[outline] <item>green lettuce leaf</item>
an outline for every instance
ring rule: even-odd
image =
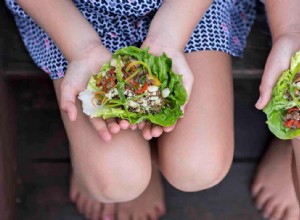
[[[300,70],[300,51],[298,51],[291,59],[290,69],[283,72],[281,76],[278,80],[273,90],[271,99],[267,105],[263,110],[267,116],[267,123],[269,128],[274,135],[281,139],[291,139],[295,137],[300,135],[300,129],[290,129],[286,128],[283,124],[283,118],[286,113],[286,110],[296,106],[300,108],[299,98],[295,96],[293,92],[295,88],[293,84],[293,81],[296,75]],[[292,99],[290,101],[286,95],[287,92],[291,95]]]

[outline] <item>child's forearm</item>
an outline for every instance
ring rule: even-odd
[[[38,0],[34,1],[30,0],[17,0],[18,4],[31,16],[31,18],[41,26],[55,42],[68,61],[73,60],[82,55],[86,51],[90,48],[97,44],[101,44],[101,41],[97,33],[79,11],[71,0]]]
[[[151,23],[150,29],[147,38],[147,40],[155,44],[156,42],[160,44],[161,43],[171,44],[172,46],[183,50],[191,35],[193,31],[212,2],[212,0],[166,0],[156,14],[154,18]]]
[[[271,30],[273,42],[277,39],[282,35],[288,33],[300,33],[300,18],[299,14],[300,8],[300,4],[299,0],[267,0],[266,3],[266,8],[268,16],[270,29]]]

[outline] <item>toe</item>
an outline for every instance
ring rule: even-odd
[[[93,209],[91,217],[91,220],[100,220],[101,216],[101,211],[102,207],[101,203],[94,203]]]
[[[266,191],[262,189],[260,193],[259,193],[255,199],[256,208],[259,210],[261,210],[264,206],[269,197],[269,195]]]
[[[274,209],[270,217],[270,219],[274,220],[278,220],[282,219],[284,213],[285,207],[282,205],[277,205]]]
[[[255,181],[252,186],[251,189],[252,197],[255,198],[256,198],[262,189],[263,188],[261,184]]]
[[[102,215],[102,219],[105,220],[114,220],[115,218],[115,204],[105,204],[103,210]]]
[[[134,220],[145,220],[138,215],[138,214],[133,214],[131,219]]]
[[[150,211],[149,212],[146,219],[155,220],[159,219],[158,218],[158,214],[155,209]]]
[[[94,201],[90,199],[86,201],[84,208],[84,214],[87,219],[91,219],[92,217],[93,207]]]
[[[86,201],[85,197],[81,194],[80,193],[76,202],[76,204],[78,211],[82,214],[84,214],[84,210]]]
[[[75,203],[79,195],[79,192],[76,187],[74,182],[73,177],[71,177],[70,188],[69,195],[69,199],[70,197],[71,202]]]
[[[262,212],[263,213],[263,217],[267,219],[269,219],[275,208],[276,207],[272,199],[271,199],[266,202]]]
[[[130,220],[130,216],[129,213],[122,211],[119,210],[117,214],[118,218],[116,219],[121,220]]]
[[[166,212],[166,208],[164,203],[162,202],[160,202],[157,206],[156,204],[156,209],[158,216],[159,217],[160,217],[164,216]]]
[[[285,211],[284,215],[282,219],[283,220],[299,220],[300,216],[299,212],[299,208],[297,207],[288,207]]]

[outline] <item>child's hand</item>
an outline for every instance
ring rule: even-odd
[[[87,83],[92,75],[98,72],[100,68],[105,62],[109,61],[111,57],[111,53],[101,45],[95,45],[88,49],[87,51],[83,52],[81,56],[69,62],[67,71],[61,85],[61,95],[60,100],[61,108],[67,113],[70,120],[75,121],[77,116],[77,112],[76,103],[77,95],[86,88]],[[99,134],[103,140],[107,142],[111,140],[111,133],[118,133],[120,129],[119,125],[116,123],[115,119],[106,120],[106,121],[101,118],[94,118],[89,120],[90,121]]]
[[[168,46],[158,45],[157,43],[153,44],[148,43],[145,41],[141,48],[149,47],[150,48],[149,52],[154,55],[159,56],[165,53],[172,59],[173,63],[173,67],[174,72],[183,75],[183,83],[187,92],[189,98],[192,89],[193,81],[194,77],[185,57],[183,52],[178,49],[173,48]],[[175,126],[167,127],[162,127],[158,125],[154,125],[149,122],[144,121],[137,125],[131,125],[127,120],[121,120],[119,124],[122,129],[130,128],[133,130],[137,128],[143,130],[143,136],[146,140],[150,140],[154,137],[158,137],[164,132],[169,132],[173,130]],[[186,103],[183,107],[183,111],[184,109]]]
[[[278,79],[283,71],[289,68],[290,60],[293,55],[296,51],[300,49],[300,33],[289,33],[281,36],[274,42],[272,49],[268,57],[262,79],[260,87],[260,96],[256,104],[256,108],[263,109],[267,104],[271,97],[272,91]]]

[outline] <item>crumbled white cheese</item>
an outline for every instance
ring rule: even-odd
[[[129,106],[133,108],[138,108],[139,106],[140,105],[136,102],[131,100],[130,102],[129,100]]]
[[[158,99],[154,101],[155,106],[156,105],[160,105],[161,103],[161,99]]]
[[[300,88],[300,82],[298,82],[294,84],[296,88],[297,87],[299,90]]]
[[[112,89],[107,93],[104,95],[109,99],[113,99],[111,98],[115,96],[118,95],[118,90],[115,88]]]
[[[144,99],[139,100],[141,101],[141,105],[142,107],[146,107],[147,105],[147,101]]]
[[[160,98],[156,96],[152,96],[148,98],[150,99],[148,100],[154,101],[159,99]]]
[[[116,59],[112,59],[110,63],[110,64],[112,67],[116,67],[117,61]]]
[[[110,64],[112,67],[116,67],[117,63],[117,59],[112,59],[110,63]],[[122,68],[124,65],[121,59],[121,64]]]
[[[170,89],[168,88],[166,88],[162,90],[162,97],[164,98],[168,97],[170,93]]]
[[[134,92],[130,90],[127,89],[124,91],[124,95],[129,96],[127,97],[131,97],[134,96]]]
[[[147,90],[150,92],[154,92],[158,91],[159,88],[156,86],[149,86]]]

